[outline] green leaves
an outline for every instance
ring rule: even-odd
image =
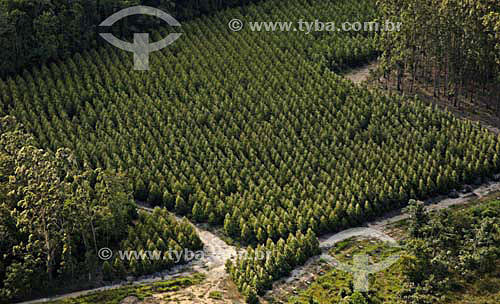
[[[433,97],[444,97],[454,102],[454,106],[459,106],[460,99],[469,97],[473,104],[476,97],[490,101],[499,95],[498,78],[500,74],[499,47],[499,1],[489,0],[457,1],[446,1],[442,0],[432,1],[405,0],[401,1],[378,0],[385,19],[399,19],[402,23],[402,31],[385,32],[380,35],[378,42],[383,52],[380,66],[388,83],[392,72],[398,76],[398,89],[414,94],[415,88],[433,86]],[[485,89],[479,91],[479,86]]]
[[[408,299],[416,298],[429,299],[425,303],[433,303],[431,299],[435,299],[443,295],[447,295],[450,290],[468,285],[471,279],[475,280],[489,273],[494,276],[499,256],[498,247],[500,243],[499,232],[499,223],[500,201],[489,201],[469,208],[452,211],[444,210],[432,215],[425,212],[422,206],[412,203],[410,209],[411,216],[408,236],[405,240],[405,246],[408,254],[402,258],[403,272],[409,281],[402,293],[403,298]],[[483,292],[494,292],[486,288]]]
[[[128,219],[133,218],[131,198],[118,182],[107,184],[107,174],[95,172],[98,168],[126,179],[127,188],[133,187],[134,199],[160,205],[201,222],[224,226],[227,235],[245,244],[278,243],[292,235],[336,231],[405,204],[408,199],[427,196],[452,189],[476,176],[489,175],[498,168],[498,138],[471,124],[419,102],[360,88],[331,72],[365,62],[374,54],[374,46],[369,37],[352,33],[311,35],[295,32],[286,33],[228,32],[227,23],[232,18],[253,18],[257,21],[302,16],[304,20],[322,19],[336,21],[373,20],[377,14],[374,1],[271,1],[246,7],[246,17],[239,8],[183,23],[183,37],[170,47],[151,55],[151,70],[146,73],[131,72],[131,58],[125,53],[110,47],[84,52],[62,62],[46,65],[0,83],[0,99],[45,149],[56,151],[61,147],[74,151],[76,163],[69,159],[47,176],[67,183],[76,189],[72,202],[67,206],[74,218],[75,231],[83,231],[80,242],[90,252],[99,244],[119,239]],[[66,168],[73,166],[95,173],[101,177],[71,176]],[[131,261],[125,268],[140,272],[148,268]],[[14,140],[5,137],[6,151],[14,151],[17,146]],[[408,57],[385,58],[392,67]],[[142,243],[148,234],[140,232],[130,242]],[[58,187],[44,186],[48,192],[57,197]],[[16,163],[10,159],[0,162],[4,168]],[[402,48],[404,44],[386,37],[388,42]],[[293,257],[293,261],[302,261],[309,253]],[[290,261],[277,255],[285,269]],[[118,209],[121,201],[129,211],[122,213]],[[159,235],[168,235],[168,226]],[[157,33],[161,36],[168,31],[164,29]],[[251,285],[253,277],[244,282]]]
[[[38,148],[32,145],[32,137],[24,133],[13,117],[5,117],[0,120],[1,131],[0,140],[0,161],[1,167],[0,194],[0,237],[1,241],[0,258],[0,293],[4,299],[21,299],[35,292],[41,292],[62,280],[72,280],[81,276],[90,277],[100,269],[100,262],[97,257],[98,248],[118,245],[127,235],[128,228],[137,217],[136,206],[132,198],[131,191],[122,174],[101,169],[79,171],[73,155],[68,149],[58,149],[56,153]],[[184,223],[168,228],[185,235],[180,243],[187,248],[199,248],[201,243],[192,227]],[[103,266],[106,278],[111,279],[111,274],[116,272],[123,276],[125,269],[118,265],[116,270],[109,264]],[[24,285],[25,289],[19,289],[20,284]],[[166,221],[162,221],[164,230]]]
[[[165,210],[157,207],[152,213],[144,212],[139,212],[137,221],[129,230],[128,237],[122,241],[117,249],[131,254],[131,258],[120,262],[115,259],[115,261],[109,271],[113,277],[119,278],[123,279],[126,274],[132,273],[138,275],[148,274],[152,272],[166,269],[177,264],[187,262],[194,257],[186,257],[188,249],[192,252],[203,249],[203,244],[199,238],[193,226],[187,221],[181,221],[176,219]],[[141,258],[137,259],[133,252],[146,255],[157,251],[159,258],[152,261]]]
[[[309,257],[319,254],[319,243],[314,233],[310,229],[306,235],[299,232],[295,234],[290,234],[286,240],[282,239],[275,243],[268,239],[267,244],[258,246],[254,249],[249,247],[244,257],[238,256],[233,264],[229,259],[226,265],[226,270],[230,275],[240,291],[244,294],[248,302],[252,302],[257,294],[261,294],[272,286],[272,282],[287,274],[294,268],[305,263]]]

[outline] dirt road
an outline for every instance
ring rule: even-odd
[[[170,270],[152,275],[138,278],[132,282],[116,284],[90,290],[71,293],[63,295],[40,299],[22,303],[40,303],[74,297],[121,287],[127,284],[140,284],[166,280],[199,272],[206,274],[207,278],[202,284],[188,288],[175,299],[180,303],[218,303],[210,298],[210,292],[222,290],[228,283],[228,277],[224,269],[227,259],[234,257],[238,254],[237,248],[227,244],[214,233],[195,225],[196,230],[204,244],[204,258],[188,264],[177,266]],[[426,201],[426,209],[432,211],[450,207],[450,206],[464,204],[475,198],[479,198],[495,191],[500,191],[500,182],[486,184],[475,189],[470,193],[462,194],[457,198],[450,198],[443,196],[430,199]],[[318,262],[319,257],[312,257],[304,266],[294,269],[289,277],[285,278],[274,284],[273,289],[266,294],[279,292],[285,285],[294,281],[311,279],[311,267]],[[383,231],[389,224],[408,218],[409,215],[402,210],[389,213],[373,222],[368,223],[364,226]],[[323,235],[319,239],[321,248],[331,248],[338,240],[345,239],[341,236],[345,231],[334,234]],[[162,303],[161,294],[155,296],[159,300],[147,303]],[[141,206],[140,209],[151,212],[151,208]],[[236,302],[232,299],[231,303]]]
[[[194,261],[185,265],[176,266],[169,270],[151,275],[138,277],[129,282],[124,282],[105,286],[98,288],[45,298],[24,302],[23,303],[29,304],[40,303],[76,297],[102,291],[114,289],[131,284],[142,284],[163,281],[183,276],[187,276],[197,272],[203,273],[207,276],[203,283],[186,289],[189,299],[187,303],[213,303],[209,296],[210,292],[218,290],[219,286],[226,283],[227,279],[227,275],[225,271],[225,264],[228,259],[235,257],[238,252],[237,248],[227,244],[215,234],[198,226],[194,225],[198,234],[204,245],[204,254],[202,259]],[[150,212],[154,210],[140,205],[139,209]],[[148,301],[148,303],[162,303],[159,293],[157,302]],[[182,298],[185,294],[181,294],[178,303],[183,303]],[[196,299],[191,298],[196,294]],[[179,221],[181,218],[176,217]]]
[[[384,235],[381,236],[377,231],[382,232],[391,224],[401,221],[409,217],[409,214],[405,213],[403,208],[389,213],[371,222],[365,224],[364,226],[372,229],[349,229],[336,233],[328,234],[324,235],[319,238],[320,246],[324,254],[338,242],[345,239],[347,234],[356,234],[356,236],[363,236],[368,238],[375,237],[380,239],[384,239]],[[322,266],[320,262],[321,256],[317,256],[308,260],[306,264],[293,270],[289,276],[273,284],[273,289],[267,292],[265,296],[266,299],[275,298],[285,294],[289,295],[295,292],[296,288],[306,287],[309,283],[317,278],[317,273],[322,271]],[[429,211],[434,211],[457,205],[462,205],[467,203],[474,199],[480,198],[489,194],[500,190],[500,182],[486,183],[468,193],[460,194],[458,198],[449,198],[445,196],[439,196],[425,201],[425,209]]]

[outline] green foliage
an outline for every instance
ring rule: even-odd
[[[498,270],[498,263],[500,256],[500,201],[492,201],[469,209],[464,212],[441,211],[436,215],[424,222],[417,220],[422,216],[417,216],[418,210],[414,209],[409,225],[411,227],[419,226],[418,234],[413,233],[413,229],[409,230],[409,238],[404,242],[409,254],[403,259],[403,270],[407,278],[407,284],[402,293],[403,299],[417,303],[435,303],[447,292],[460,286],[464,286],[488,273],[495,274]],[[483,292],[495,292],[495,290],[484,290]]]
[[[222,292],[218,291],[211,291],[209,294],[209,298],[216,300],[221,300],[223,299],[223,295]]]
[[[76,0],[69,1],[59,0],[34,1],[29,0],[0,0],[0,26],[2,30],[0,37],[1,44],[0,57],[7,60],[0,61],[0,76],[21,70],[34,63],[39,64],[101,45],[104,41],[98,35],[97,26],[108,17],[119,10],[141,4],[158,8],[172,15],[179,20],[189,19],[199,15],[212,13],[232,6],[247,4],[258,0],[206,0],[202,1],[196,0],[114,0],[98,1]],[[132,23],[128,18],[121,21],[113,28],[117,36],[126,37],[139,28],[150,29],[158,26],[159,18],[145,17],[134,17]]]
[[[381,60],[381,68],[386,78],[390,78],[390,73],[395,70],[398,80],[398,90],[407,90],[403,84],[404,79],[409,81],[407,88],[412,93],[416,80],[421,81],[434,87],[434,96],[442,95],[453,100],[456,106],[459,95],[469,96],[472,102],[477,94],[491,94],[486,98],[499,101],[498,97],[500,90],[500,3],[495,0],[480,0],[460,1],[438,0],[429,1],[413,0],[378,0],[377,2],[385,19],[395,22],[402,22],[401,31],[387,31],[379,34],[379,47],[383,52]]]
[[[113,277],[112,269],[111,266],[108,261],[104,261],[102,268],[103,278],[106,281],[111,281]]]
[[[187,250],[194,252],[203,249],[203,245],[193,226],[187,221],[177,220],[164,209],[155,208],[153,213],[144,212],[140,212],[137,221],[128,228],[128,236],[120,243],[119,250],[130,253],[134,251],[139,255],[132,254],[127,256],[121,261],[116,255],[112,270],[115,276],[123,279],[128,274],[142,275],[162,270],[167,269],[175,264],[183,263],[188,261],[185,255]]]
[[[239,9],[234,9],[182,24],[183,38],[170,47],[151,55],[151,70],[146,73],[131,72],[131,60],[123,51],[112,48],[97,49],[73,57],[62,63],[48,65],[0,82],[2,103],[11,105],[11,111],[35,136],[41,146],[55,150],[64,147],[74,151],[77,164],[81,167],[101,168],[123,172],[133,186],[136,200],[149,200],[201,222],[225,226],[227,235],[245,244],[258,244],[269,238],[274,241],[311,228],[316,233],[336,231],[405,204],[407,199],[432,195],[440,184],[442,193],[476,176],[488,175],[498,171],[500,146],[495,136],[471,123],[462,121],[421,103],[356,87],[329,71],[329,61],[347,62],[349,58],[363,58],[375,49],[365,42],[368,36],[345,32],[332,35],[328,33],[259,33],[245,29],[239,33],[227,32],[227,22],[234,17],[256,21],[272,20],[281,16],[301,17],[305,20],[323,19],[336,21],[371,20],[377,15],[373,1],[302,1],[269,1]],[[349,48],[353,52],[339,53],[335,50],[351,43],[367,51]]]
[[[409,223],[408,232],[411,237],[420,237],[423,233],[424,226],[428,224],[429,218],[425,211],[425,207],[423,202],[418,202],[412,199],[409,203],[405,210],[410,214],[410,218]]]
[[[370,303],[368,301],[362,293],[358,292],[354,292],[350,297],[349,299],[349,303],[352,304],[366,304]]]
[[[99,169],[78,171],[73,155],[66,149],[60,149],[55,153],[37,148],[33,145],[34,141],[11,116],[0,118],[0,156],[3,199],[1,203],[1,217],[2,244],[0,260],[5,270],[0,273],[0,294],[7,299],[24,297],[54,281],[54,277],[66,276],[72,278],[78,273],[93,272],[92,266],[96,261],[95,248],[105,247],[109,242],[116,242],[125,236],[124,232],[135,211],[135,207],[119,176]],[[19,283],[25,287],[20,288]]]
[[[326,264],[321,264],[321,271],[325,273],[318,277],[304,290],[300,290],[297,295],[282,294],[279,298],[275,298],[276,302],[287,300],[288,303],[301,304],[318,303],[325,304],[336,303],[349,304],[354,302],[363,303],[364,300],[367,303],[400,303],[397,291],[403,283],[403,277],[401,271],[401,264],[397,262],[386,270],[372,274],[369,279],[370,285],[370,291],[361,293],[354,290],[353,279],[353,275]],[[358,255],[369,255],[372,263],[378,263],[384,260],[389,256],[402,253],[402,249],[398,247],[392,247],[388,244],[379,240],[373,239],[350,238],[339,242],[328,252],[340,262],[353,265],[353,256]]]
[[[160,293],[172,290],[177,290],[201,283],[204,279],[203,275],[197,273],[188,277],[182,277],[170,280],[148,284],[133,285],[121,287],[115,289],[107,290],[72,298],[50,302],[47,303],[52,304],[93,304],[97,303],[118,304],[125,298],[129,296],[136,296],[140,301],[156,293]]]
[[[119,259],[102,262],[97,255],[98,249],[105,247],[119,248],[119,244],[133,244],[148,250],[157,250],[156,243],[164,250],[171,248],[164,244],[198,251],[203,246],[193,227],[188,222],[176,220],[165,211],[157,209],[151,214],[137,214],[130,190],[121,174],[100,169],[78,169],[72,153],[66,149],[58,149],[56,153],[36,148],[33,137],[25,133],[13,117],[7,116],[0,119],[0,211],[0,298],[7,300],[22,299],[36,293],[44,293],[62,283],[68,284],[82,277],[96,277],[100,271],[105,282],[122,277],[129,273],[148,273],[173,266],[174,262],[160,259],[156,264],[139,261],[133,269]],[[125,249],[136,250],[141,248],[133,247]],[[185,262],[184,258],[174,263]]]
[[[288,274],[291,270],[297,266],[303,265],[309,257],[319,254],[319,242],[310,228],[305,236],[299,231],[296,235],[290,234],[286,241],[280,239],[276,244],[269,239],[265,245],[260,245],[255,248],[247,248],[247,255],[241,258],[238,256],[234,263],[229,259],[226,265],[226,269],[242,294],[246,297],[248,303],[258,303],[257,295],[272,287],[272,282]]]
[[[146,73],[131,71],[132,59],[124,52],[111,47],[100,48],[78,54],[62,62],[44,65],[0,82],[0,99],[3,109],[16,117],[46,150],[27,148],[14,159],[20,144],[11,135],[2,137],[6,144],[0,162],[8,174],[0,173],[1,187],[16,187],[18,198],[6,200],[10,210],[21,208],[20,214],[2,213],[7,231],[14,231],[19,218],[25,227],[20,236],[9,234],[2,242],[17,244],[19,240],[50,241],[47,246],[36,246],[34,262],[42,274],[52,275],[60,269],[77,271],[80,265],[91,266],[99,245],[122,242],[135,209],[127,191],[133,191],[136,200],[146,200],[212,225],[224,225],[225,234],[245,244],[271,244],[283,250],[261,270],[252,269],[238,286],[248,297],[267,288],[270,283],[315,253],[316,243],[303,248],[295,245],[299,235],[311,241],[310,235],[341,229],[405,204],[408,198],[421,198],[458,187],[461,183],[499,171],[500,140],[485,129],[414,101],[360,88],[333,73],[369,60],[376,52],[371,36],[352,33],[261,33],[243,29],[240,33],[228,32],[227,23],[232,19],[267,21],[285,17],[337,21],[372,20],[378,16],[373,1],[270,0],[256,5],[232,9],[182,24],[183,37],[171,46],[151,55],[151,70]],[[150,224],[141,222],[128,237],[128,244],[146,249],[163,246],[173,248],[180,247],[181,233],[169,237],[169,231],[155,231],[161,237],[149,240]],[[24,176],[11,180],[19,160],[38,166],[32,177],[54,187],[31,189]],[[117,261],[115,272],[147,273],[159,266],[132,260],[122,267]],[[52,16],[47,13],[39,23],[48,28]],[[188,245],[197,243],[189,234],[182,233]],[[163,29],[153,35],[155,40],[164,36],[169,29]],[[86,253],[74,257],[77,246],[85,248]],[[68,174],[68,167],[81,169],[80,173]],[[43,234],[48,226],[50,238]]]
[[[500,201],[483,201],[476,205],[461,207],[456,210],[451,209],[434,214],[428,214],[415,202],[411,203],[409,209],[412,218],[396,226],[397,230],[408,232],[403,239],[404,248],[388,247],[385,243],[350,239],[337,243],[330,252],[336,259],[345,263],[352,263],[352,256],[359,254],[370,254],[376,263],[399,251],[402,256],[400,260],[388,269],[373,275],[370,279],[370,292],[361,294],[370,303],[497,303],[500,296],[500,281],[498,277],[500,235],[499,230]],[[323,266],[324,275],[319,276],[308,288],[289,298],[287,302],[296,304],[303,303],[351,303],[355,297],[362,302],[361,295],[353,292],[351,284],[353,276],[337,269]],[[286,298],[274,299],[280,301]]]

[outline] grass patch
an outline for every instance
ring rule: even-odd
[[[462,304],[474,303],[489,304],[495,304],[500,303],[500,273],[497,273],[496,276],[492,276],[491,274],[478,278],[474,282],[463,284],[463,288],[449,292],[445,295],[447,300],[451,303]]]
[[[341,300],[352,294],[352,275],[337,269],[332,268],[323,275],[317,278],[307,289],[299,291],[297,295],[289,297],[288,303],[299,304],[322,303],[345,303]],[[472,303],[483,303],[487,304],[500,303],[500,272],[493,273],[474,278],[473,282],[460,281],[460,286],[443,294],[443,303],[467,304]],[[370,290],[366,295],[372,303],[404,303],[399,297],[406,279],[400,260],[387,269],[370,276]],[[357,254],[367,254],[372,258],[372,263],[376,263],[399,250],[404,254],[401,248],[390,247],[378,240],[372,240],[351,238],[337,243],[330,251],[331,255],[343,263],[352,264],[352,257]],[[500,205],[499,192],[495,192],[483,197],[472,200],[466,204],[454,206],[447,210],[455,214],[461,214],[467,212],[471,212],[480,218],[491,217],[495,215]],[[406,219],[390,224],[388,230],[399,230],[405,235],[410,220]]]
[[[221,291],[213,291],[209,293],[209,298],[217,300],[221,300],[223,299],[223,295]]]
[[[130,285],[110,290],[103,291],[81,296],[74,298],[60,300],[48,302],[50,304],[97,304],[101,303],[112,304],[118,304],[125,298],[129,296],[135,296],[141,301],[154,294],[179,290],[183,288],[201,283],[205,278],[204,274],[197,273],[191,276],[178,278],[166,281],[152,283],[150,284]]]
[[[332,267],[325,275],[321,276],[309,286],[309,288],[288,299],[289,303],[299,304],[320,303],[339,303],[345,297],[353,293],[353,276],[349,273],[336,269]],[[391,255],[401,252],[401,248],[396,247],[392,247],[387,244],[375,239],[365,239],[359,240],[355,238],[351,238],[343,241],[339,242],[330,250],[330,254],[339,261],[343,263],[352,264],[352,259],[354,255],[365,254],[371,256],[371,263],[376,263]],[[399,288],[402,284],[402,278],[399,261],[389,268],[383,271],[370,275],[370,292],[368,293],[373,303],[399,303],[396,295]]]

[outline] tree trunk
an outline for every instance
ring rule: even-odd
[[[444,94],[448,95],[446,96],[449,102],[448,82],[448,71],[449,67],[448,64],[448,60],[446,57],[445,64],[444,86]]]
[[[397,90],[400,91],[401,91],[402,77],[403,71],[402,73],[402,68],[398,63],[397,78]]]
[[[497,107],[497,116],[499,116],[500,110],[500,79],[496,81],[496,98],[497,100],[496,99]]]
[[[46,260],[46,270],[48,277],[49,282],[52,281],[53,277],[53,264],[52,247],[50,243],[50,237],[49,233],[47,229],[47,224],[44,218],[43,223],[43,233],[45,246]]]
[[[94,246],[95,248],[95,252],[97,255],[98,251],[97,244],[96,235],[95,228],[92,220],[90,222],[91,224],[91,228],[93,236]]]
[[[414,62],[413,64],[412,79],[410,88],[410,92],[413,93],[415,83],[416,79],[417,67],[417,62]]]

